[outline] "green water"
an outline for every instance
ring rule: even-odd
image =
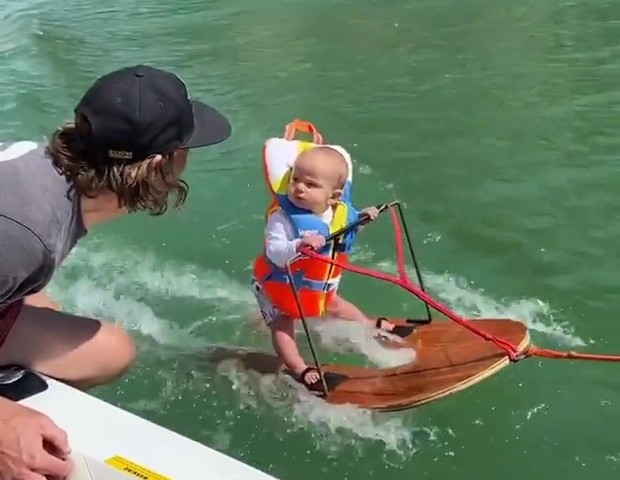
[[[68,309],[109,318],[130,328],[140,348],[136,368],[120,382],[97,390],[94,394],[285,480],[383,478],[393,480],[419,478],[445,479],[617,478],[620,454],[615,428],[620,418],[620,367],[613,364],[530,359],[509,367],[482,384],[423,408],[402,413],[374,415],[361,411],[285,401],[273,384],[261,385],[237,372],[215,372],[205,364],[201,352],[215,344],[269,347],[268,337],[248,319],[256,312],[248,286],[249,264],[261,245],[262,214],[267,198],[260,171],[261,144],[296,116],[313,121],[330,140],[348,148],[356,162],[354,198],[359,207],[397,198],[403,202],[430,293],[464,315],[515,317],[526,323],[537,346],[620,353],[620,327],[617,323],[620,221],[618,214],[620,99],[620,5],[610,2],[492,1],[382,1],[320,0],[310,3],[297,0],[140,1],[30,0],[4,3],[0,18],[0,135],[7,139],[40,139],[72,114],[73,104],[95,76],[123,65],[144,62],[176,70],[188,84],[195,98],[206,98],[227,113],[235,129],[230,140],[214,149],[192,153],[186,177],[192,189],[184,211],[154,219],[139,214],[102,227],[81,244],[52,285],[52,294]],[[403,315],[421,311],[419,301],[365,279],[347,277],[342,294],[370,312]],[[389,222],[384,218],[362,233],[354,259],[363,266],[394,267]],[[322,359],[359,356],[320,348]]]

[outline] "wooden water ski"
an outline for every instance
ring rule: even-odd
[[[327,364],[322,365],[329,391],[324,401],[334,404],[353,404],[363,408],[382,411],[404,410],[422,405],[467,388],[483,380],[509,364],[509,358],[500,348],[461,326],[448,321],[435,322],[419,326],[405,338],[404,347],[412,347],[416,353],[416,360],[409,364],[386,369]],[[285,370],[276,355],[257,351],[219,348],[213,354],[211,359],[218,363],[227,359],[236,359],[244,369],[253,370],[261,374],[274,374]],[[524,351],[529,345],[529,332],[523,323],[508,319],[480,319],[473,321],[477,327],[492,335],[502,338]],[[390,319],[393,323],[403,326],[407,325],[404,320]]]

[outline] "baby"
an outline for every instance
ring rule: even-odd
[[[269,216],[265,230],[265,252],[256,259],[253,278],[253,289],[263,317],[271,331],[273,347],[279,358],[307,388],[318,387],[320,376],[315,367],[309,367],[301,356],[295,340],[293,319],[301,317],[285,269],[286,262],[295,256],[301,247],[309,247],[325,256],[331,256],[335,248],[338,256],[345,257],[351,246],[337,248],[332,241],[326,244],[326,236],[366,214],[373,221],[379,213],[376,207],[368,207],[358,212],[349,204],[342,201],[343,191],[348,175],[348,162],[337,149],[326,146],[315,146],[303,152],[296,158],[290,177],[286,197],[279,198],[279,207]],[[340,269],[325,262],[303,257],[290,264],[304,316],[321,316],[326,314],[340,318],[365,323],[390,332],[395,326],[383,318],[376,323],[366,317],[356,306],[336,294],[340,276]]]

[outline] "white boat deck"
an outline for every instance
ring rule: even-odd
[[[198,478],[225,480],[278,480],[273,477],[226,455],[89,395],[51,379],[46,379],[50,385],[46,391],[30,397],[20,402],[44,413],[68,433],[71,448],[75,452],[74,459],[77,466],[69,480],[125,480],[129,478],[145,480],[192,480]]]

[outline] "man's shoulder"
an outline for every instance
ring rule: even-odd
[[[80,207],[80,196],[72,181],[57,169],[46,149],[46,145],[30,141],[17,142],[0,144],[0,214],[20,224],[38,238],[52,252],[56,265],[63,261],[79,238],[85,234]],[[5,222],[2,232],[9,227]]]

